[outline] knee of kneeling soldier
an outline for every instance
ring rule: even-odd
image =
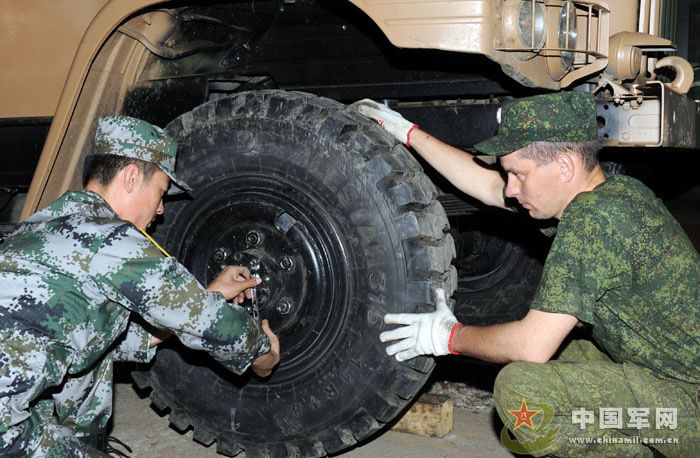
[[[528,402],[532,402],[537,401],[533,398],[533,378],[536,378],[536,373],[542,368],[542,364],[522,362],[513,362],[504,367],[499,373],[494,384],[494,401],[498,411],[503,412],[524,400]]]

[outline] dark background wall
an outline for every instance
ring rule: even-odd
[[[675,25],[675,34],[673,28],[673,18],[669,18],[671,25],[668,29],[668,33],[667,37],[677,42],[678,50],[678,54],[694,64],[700,64],[700,0],[667,0],[669,4],[676,4],[675,10],[677,15]]]

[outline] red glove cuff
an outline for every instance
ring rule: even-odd
[[[453,355],[459,355],[460,353],[454,350],[452,346],[452,341],[456,330],[464,326],[464,325],[460,323],[456,323],[451,329],[448,340],[448,351]]]
[[[413,124],[411,128],[408,130],[407,135],[406,146],[410,146],[410,137],[412,132],[415,128],[419,128],[420,127],[416,124]]]

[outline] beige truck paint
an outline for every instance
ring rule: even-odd
[[[53,120],[23,208],[22,218],[44,206],[68,189],[79,187],[78,171],[89,144],[96,116],[119,112],[129,86],[143,77],[143,66],[159,37],[167,34],[173,26],[166,12],[156,11],[152,7],[167,7],[169,2],[145,0],[4,0],[0,4],[0,58],[6,66],[0,77],[1,117],[6,118],[52,116]],[[623,77],[632,77],[636,63],[637,51],[620,53],[618,48],[609,49],[611,34],[636,30],[639,16],[659,2],[644,0],[642,9],[637,8],[637,0],[614,0],[612,11],[604,0],[574,1],[578,34],[575,43],[558,43],[558,32],[561,14],[567,3],[560,0],[529,1],[509,0],[349,0],[375,21],[393,43],[400,47],[431,48],[486,55],[500,64],[506,73],[523,84],[557,90],[601,74],[601,81],[610,82],[623,97],[635,97],[626,88]],[[533,32],[528,36],[518,28],[534,23],[523,20],[528,8],[535,13],[535,26],[544,25],[543,33]],[[626,71],[620,72],[607,66],[610,53],[617,55],[616,66]],[[646,30],[654,30],[656,18],[638,25]],[[563,64],[562,53],[570,53],[571,67]],[[681,82],[671,86],[680,93],[688,84]],[[622,40],[627,47],[636,44]],[[672,60],[664,64],[677,65]]]
[[[153,0],[59,0],[48,2],[41,0],[4,0],[2,4],[0,17],[5,17],[4,22],[11,22],[7,15],[14,14],[17,19],[11,26],[0,28],[0,58],[5,63],[11,54],[22,62],[14,61],[9,82],[2,81],[0,96],[6,109],[1,112],[4,117],[20,117],[53,115],[53,120],[23,208],[22,219],[48,203],[75,183],[77,165],[80,161],[77,153],[65,158],[62,163],[57,164],[57,158],[81,91],[86,89],[85,80],[95,57],[107,38],[119,24],[133,12],[157,3]],[[53,59],[57,65],[43,78],[37,65],[46,66],[46,59]],[[42,92],[26,102],[17,98],[37,91]],[[46,52],[46,45],[55,50],[55,56]],[[84,124],[75,126],[84,132],[88,126]],[[46,85],[38,90],[37,78]],[[96,80],[101,70],[94,68]],[[23,53],[12,47],[16,44]],[[48,187],[53,176],[52,187]],[[13,100],[12,106],[7,100]]]
[[[575,1],[579,38],[566,46],[561,46],[558,39],[558,23],[563,9],[569,2],[554,0],[543,2],[523,2],[519,0],[472,0],[450,1],[378,0],[350,0],[373,19],[392,43],[398,47],[439,49],[449,51],[483,54],[500,64],[507,74],[525,85],[557,90],[567,87],[575,81],[597,73],[607,65],[610,8],[604,0]],[[574,68],[563,68],[561,64],[561,52],[578,50]],[[533,32],[528,36],[521,33],[522,25],[542,24],[544,32],[541,37]],[[534,21],[525,19],[529,9],[535,10]]]
[[[87,28],[107,0],[73,0],[53,1],[31,0],[3,0],[0,4],[0,60],[3,64],[3,70],[0,74],[0,118],[21,117],[53,116],[75,53]]]

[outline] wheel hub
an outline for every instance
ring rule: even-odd
[[[227,264],[244,265],[263,280],[256,290],[261,319],[268,319],[273,330],[280,338],[284,360],[277,373],[287,372],[291,375],[312,366],[338,332],[348,296],[342,292],[346,289],[344,275],[346,257],[334,223],[313,196],[311,191],[296,183],[285,183],[283,178],[274,180],[260,176],[252,177],[238,176],[211,185],[202,191],[190,206],[196,210],[186,216],[189,221],[177,251],[182,262],[204,284],[211,282]]]

